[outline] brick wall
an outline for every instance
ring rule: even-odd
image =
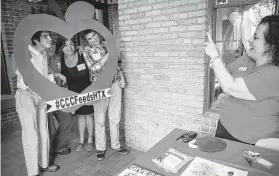
[[[46,2],[42,3],[36,3],[36,4],[25,2],[21,0],[2,0],[1,5],[1,16],[2,14],[1,23],[1,33],[3,41],[4,51],[6,59],[9,59],[13,52],[13,36],[16,28],[20,21],[25,17],[30,14],[31,14],[31,7],[33,7],[35,11],[35,13],[53,13],[53,10],[49,8]],[[12,77],[14,78],[9,78],[11,90],[12,94],[14,94],[16,90],[16,77]],[[56,2],[60,3],[59,4],[61,9],[65,9],[68,5],[64,1],[60,0]]]
[[[2,112],[1,110],[1,127],[5,127],[16,123],[19,123],[18,115],[17,115],[15,107],[12,108],[3,110]]]
[[[34,9],[34,13],[54,14],[54,11],[48,7],[47,1],[40,3],[32,4],[34,3],[27,3],[27,1],[23,2],[22,0],[2,0],[1,7],[1,16],[2,14],[1,23],[1,33],[3,41],[4,51],[6,59],[9,59],[13,52],[13,36],[16,28],[20,21],[25,17],[31,13],[31,7],[35,8]],[[1,111],[1,127],[5,127],[15,123],[19,122],[18,116],[16,112],[14,106],[13,108]],[[111,28],[110,29],[113,33],[117,34],[117,23],[113,23],[118,20],[118,15],[117,17],[118,11],[117,4],[115,5],[109,5],[109,16],[110,24]],[[16,90],[16,77],[12,77],[14,78],[9,78],[11,90],[12,94],[14,94]],[[64,13],[68,5],[65,0],[56,0]],[[53,36],[54,42],[56,37],[57,36]],[[123,124],[121,127],[123,128]]]
[[[205,102],[206,68],[204,51],[206,17],[206,5],[207,1],[203,0],[119,0],[118,10],[119,16],[119,43],[121,52],[123,56],[124,73],[127,80],[127,87],[124,91],[124,101],[125,133],[127,145],[140,150],[147,150],[160,140],[174,128],[188,129],[198,131],[202,133],[213,134],[215,131],[217,118],[211,118],[211,114],[203,117]]]
[[[203,50],[205,40],[206,12],[206,0],[119,0],[119,5],[109,5],[109,12],[110,28],[119,43],[127,85],[124,90],[123,101],[123,115],[125,118],[125,133],[127,145],[140,150],[147,150],[162,138],[174,128],[188,129],[197,131],[208,134],[214,134],[218,117],[217,114],[206,113],[203,117],[205,102],[206,68]],[[19,0],[3,0],[1,5],[2,15],[1,26],[6,58],[12,54],[12,36],[17,25],[22,18],[31,13],[31,8],[30,4],[24,3]],[[3,113],[2,120],[6,122],[18,122],[18,120],[7,114],[17,115],[12,108]],[[48,10],[45,4],[31,4],[38,10]]]
[[[118,45],[119,43],[119,21],[118,8],[118,4],[112,4],[114,5],[110,5],[108,6],[109,16],[109,30],[111,31],[117,42]]]
[[[2,14],[1,22],[1,34],[3,42],[4,52],[6,60],[7,58],[8,60],[13,52],[13,36],[16,28],[20,21],[25,17],[30,14],[31,14],[31,7],[33,7],[35,13],[53,13],[53,10],[48,8],[48,6],[45,2],[43,3],[34,4],[30,3],[27,3],[27,1],[23,2],[22,0],[2,0],[1,5],[1,16]],[[18,116],[16,112],[15,107],[14,107],[10,109],[1,110],[1,127],[6,127],[8,126],[19,122]],[[14,94],[17,88],[16,87],[16,77],[11,77],[13,78],[9,78],[11,93]],[[59,4],[61,9],[66,10],[64,9],[68,6],[67,5],[63,0],[58,1]]]

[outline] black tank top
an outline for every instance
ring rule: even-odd
[[[66,63],[65,65],[65,60],[66,59],[62,58],[61,63],[61,73],[66,77],[68,86],[68,89],[75,92],[80,93],[85,89],[91,84],[89,77],[89,71],[85,63],[85,61],[83,55],[79,55],[78,53],[78,60],[77,65],[71,68],[67,67]],[[94,111],[94,109],[92,105],[85,105],[76,110],[75,114],[82,115],[88,115],[93,113]]]

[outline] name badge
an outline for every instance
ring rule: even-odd
[[[83,64],[79,64],[77,67],[79,72],[80,71],[86,69],[84,62]]]
[[[57,63],[57,66],[60,71],[61,67],[61,63],[59,63],[61,62]]]
[[[247,67],[239,67],[240,68],[237,70],[242,71],[246,72],[247,71]]]
[[[101,57],[100,53],[95,53],[97,54],[93,54],[92,56],[95,61],[99,61],[101,58]]]

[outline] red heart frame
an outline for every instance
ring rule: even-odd
[[[68,23],[56,17],[50,15],[42,14],[37,14],[31,15],[23,19],[16,29],[14,37],[14,53],[17,65],[19,70],[22,75],[24,80],[29,87],[46,101],[48,101],[71,96],[77,95],[79,94],[69,90],[58,86],[52,83],[39,73],[32,64],[30,58],[28,51],[28,46],[32,36],[35,32],[40,31],[52,31],[57,33],[63,36],[68,39],[70,39],[77,33],[82,31],[86,29],[92,29],[98,32],[105,38],[109,52],[109,57],[107,62],[105,68],[99,76],[97,81],[93,83],[82,92],[81,94],[97,90],[109,88],[117,69],[118,53],[116,41],[110,31],[104,26],[100,23],[95,20],[91,19],[82,19],[76,22],[72,22]],[[62,111],[67,112],[72,112],[78,109],[82,104],[62,109]],[[99,101],[94,101],[85,104],[94,104]]]

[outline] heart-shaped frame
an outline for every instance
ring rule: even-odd
[[[92,19],[92,16],[88,16],[94,8],[91,4],[79,1],[70,5],[65,15],[66,21],[50,15],[44,14],[36,14],[25,17],[17,27],[14,36],[14,54],[18,68],[26,84],[36,93],[46,101],[54,100],[79,94],[77,93],[56,85],[47,80],[46,78],[37,71],[31,62],[28,50],[29,43],[34,33],[38,31],[50,31],[58,33],[68,39],[70,39],[77,33],[87,29],[91,29],[101,34],[105,38],[109,52],[109,57],[105,67],[102,72],[98,77],[97,81],[93,83],[82,92],[81,94],[97,90],[109,88],[117,69],[118,51],[116,41],[111,33],[107,28],[97,21]],[[65,112],[73,112],[83,105],[77,105],[63,109],[61,110]],[[99,101],[94,101],[85,104],[94,104]],[[78,16],[75,12],[79,11]]]

